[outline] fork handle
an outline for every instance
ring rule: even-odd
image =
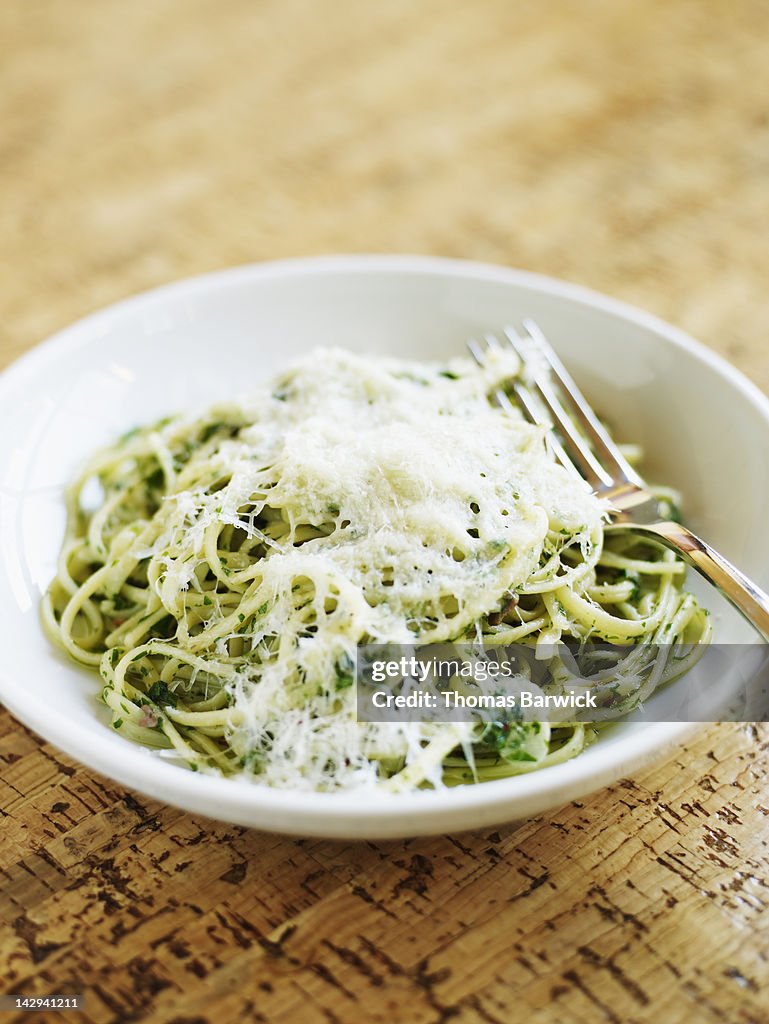
[[[633,531],[652,534],[667,546],[677,551],[683,559],[720,590],[762,636],[765,642],[769,642],[769,596],[759,587],[716,550],[681,524],[670,521],[663,521],[644,525],[632,524]]]

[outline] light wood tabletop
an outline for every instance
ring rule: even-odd
[[[688,0],[519,2],[216,0],[6,0],[0,7],[0,257],[0,361],[5,364],[58,328],[106,303],[173,279],[243,262],[322,252],[423,252],[505,263],[573,280],[645,307],[689,330],[769,390],[769,246],[769,6],[762,0]],[[147,800],[76,765],[2,712],[0,716],[0,970],[5,991],[26,994],[86,993],[85,1014],[19,1013],[18,1020],[194,1022],[461,1022],[465,1024],[769,1022],[767,726],[711,725],[655,768],[538,819],[477,833],[401,842],[348,843],[289,839],[207,821]]]

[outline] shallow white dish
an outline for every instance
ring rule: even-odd
[[[769,400],[733,368],[677,330],[642,312],[572,285],[495,266],[419,257],[351,256],[300,260],[250,266],[186,281],[125,301],[83,320],[34,349],[0,378],[0,698],[21,721],[90,768],[166,803],[228,821],[296,834],[359,838],[392,837],[470,829],[535,814],[613,782],[680,744],[692,726],[681,723],[622,725],[571,762],[525,776],[447,791],[381,797],[274,791],[246,781],[203,776],[168,763],[115,734],[97,700],[98,679],[53,648],[40,631],[39,600],[53,573],[64,524],[62,487],[86,454],[130,427],[185,407],[203,406],[240,392],[316,344],[416,358],[441,358],[463,352],[466,338],[530,316],[539,322],[596,405],[626,440],[639,440],[647,450],[646,474],[681,489],[690,523],[764,586],[769,582],[769,540],[762,519],[769,502]],[[754,639],[751,631],[711,589],[694,586],[717,616],[716,639],[728,643]]]

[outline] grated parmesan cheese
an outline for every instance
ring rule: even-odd
[[[518,411],[494,408],[488,397],[495,386],[517,372],[516,356],[499,354],[482,370],[463,358],[442,367],[357,356],[341,350],[317,350],[281,377],[275,385],[220,413],[249,424],[188,464],[163,502],[163,527],[151,550],[161,569],[154,588],[166,609],[183,621],[187,591],[202,587],[195,568],[215,566],[224,585],[239,596],[233,612],[224,597],[212,606],[210,618],[183,638],[190,651],[224,658],[233,639],[248,635],[252,649],[228,684],[236,707],[230,743],[261,780],[275,786],[311,789],[374,785],[378,762],[409,763],[419,755],[423,741],[448,728],[467,741],[471,726],[356,723],[354,689],[339,687],[340,666],[348,665],[359,642],[432,642],[473,636],[479,621],[526,581],[539,567],[548,531],[588,537],[600,526],[606,508],[584,483],[556,464],[546,450],[542,429],[526,422]],[[264,547],[258,561],[218,555],[215,537],[229,523]],[[440,785],[439,763],[427,777]]]

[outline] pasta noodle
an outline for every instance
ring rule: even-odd
[[[357,722],[352,672],[356,647],[362,642],[415,643],[465,640],[534,646],[591,638],[635,645],[708,641],[708,615],[683,588],[684,566],[671,552],[646,539],[606,529],[607,504],[553,460],[543,433],[516,410],[496,409],[487,396],[518,371],[514,355],[496,355],[483,370],[463,358],[441,366],[355,356],[337,349],[316,352],[247,401],[214,408],[199,417],[176,416],[130,432],[91,459],[67,492],[68,526],[57,570],[42,609],[47,630],[75,660],[101,673],[103,698],[121,735],[185,761],[193,770],[246,774],[273,786],[325,789],[377,786],[393,790],[487,780],[537,769],[577,756],[597,730],[582,723],[516,723],[502,732],[477,723]],[[648,674],[635,703],[687,667],[680,656]]]

